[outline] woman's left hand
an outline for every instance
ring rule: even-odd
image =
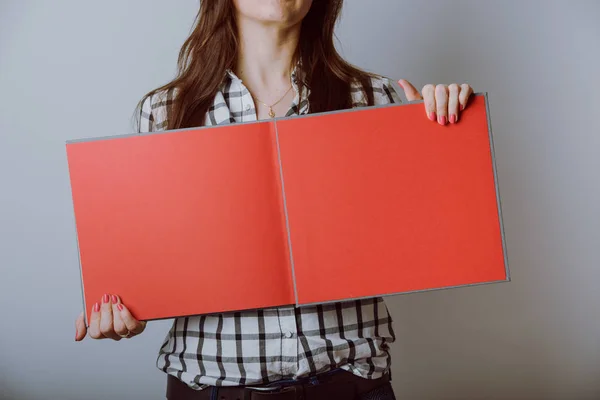
[[[457,123],[459,119],[459,114],[467,105],[469,98],[473,92],[471,86],[467,84],[458,85],[454,83],[449,85],[437,84],[439,85],[428,84],[423,87],[421,93],[408,81],[401,79],[398,82],[404,91],[408,101],[424,100],[425,109],[427,117],[432,121],[436,121],[443,126],[447,123]]]

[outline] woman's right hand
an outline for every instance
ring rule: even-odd
[[[83,340],[89,330],[89,336],[94,339],[104,339],[108,338],[118,341],[124,338],[130,338],[143,332],[146,326],[146,322],[136,320],[121,301],[119,296],[113,295],[105,294],[99,303],[94,304],[90,317],[89,326],[86,330],[83,311],[76,321],[76,334],[75,341]]]

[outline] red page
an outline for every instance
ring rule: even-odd
[[[507,280],[502,236],[485,97],[479,94],[461,115],[459,124],[442,126],[427,120],[421,103],[301,117],[277,122],[298,304],[317,303]]]
[[[119,294],[137,318],[142,320],[274,306],[294,303],[293,291],[281,198],[281,189],[273,123],[257,123],[74,142],[67,144],[67,151],[77,231],[85,303],[87,314],[104,293]]]

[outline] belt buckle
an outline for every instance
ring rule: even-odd
[[[248,386],[244,387],[244,400],[251,400],[253,391],[254,392],[265,393],[269,393],[278,391],[282,389],[282,386],[278,385],[274,385],[276,386],[268,386],[256,387]]]

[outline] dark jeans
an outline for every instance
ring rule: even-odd
[[[367,381],[354,376],[347,372],[333,374],[328,378],[320,378],[321,382],[316,385],[310,384],[297,385],[275,392],[262,392],[244,393],[236,388],[230,389],[208,388],[198,392],[189,388],[182,382],[172,376],[168,376],[167,395],[168,400],[277,400],[396,400],[389,377],[373,381]]]

